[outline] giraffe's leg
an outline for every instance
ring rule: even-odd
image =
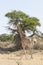
[[[27,59],[27,55],[25,47],[23,47],[23,51],[25,55],[26,60]],[[19,59],[22,59],[22,55],[21,58]]]
[[[39,45],[39,52],[41,52],[40,42]]]
[[[31,44],[28,44],[29,54],[30,52],[31,58],[33,58],[32,53],[32,48]]]
[[[40,46],[39,48],[39,52],[41,52]]]
[[[33,51],[32,53],[33,49],[30,49],[31,58],[33,58]]]
[[[27,52],[24,46],[23,48],[23,49],[25,56],[26,60],[27,58]]]
[[[32,44],[28,44],[29,52],[31,56],[32,59],[33,57],[33,45]]]

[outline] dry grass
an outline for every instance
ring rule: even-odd
[[[33,59],[31,59],[29,54],[27,54],[27,59],[25,57],[24,53],[22,52],[22,50],[21,51],[13,52],[8,54],[0,54],[0,65],[43,65],[43,50],[40,52],[36,50],[34,51],[35,53],[33,54]],[[23,53],[21,54],[21,53]],[[37,52],[37,53],[36,53]],[[21,57],[22,57],[22,58]],[[21,59],[20,59],[21,58]]]
[[[28,50],[27,56],[27,60],[24,54],[23,50],[20,51],[18,51],[10,53],[10,52],[7,54],[3,53],[5,54],[1,54],[0,52],[0,65],[43,65],[43,50],[41,50],[41,52],[38,50],[34,50],[33,55],[33,59],[30,58],[30,55]],[[0,43],[0,47],[4,48],[8,48],[12,46],[14,45],[11,43],[9,45],[9,42],[3,42],[5,43],[1,42]],[[42,43],[39,47],[43,49],[43,45]],[[36,46],[38,46],[37,44]],[[7,44],[6,45],[6,43],[7,43]]]

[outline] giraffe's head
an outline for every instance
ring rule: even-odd
[[[33,42],[36,43],[37,43],[37,41],[36,37],[33,37]]]

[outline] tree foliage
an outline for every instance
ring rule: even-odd
[[[10,35],[6,34],[1,34],[0,37],[0,41],[4,42],[7,41],[12,41],[13,35],[14,34],[8,34]]]
[[[16,25],[19,21],[20,25],[21,23],[22,29],[24,32],[28,30],[34,31],[35,29],[36,31],[36,27],[39,26],[40,26],[39,19],[35,17],[31,17],[25,13],[21,11],[17,11],[15,10],[11,12],[8,12],[5,16],[9,18],[9,21],[10,27],[7,27],[12,30],[13,34],[14,32],[18,32]],[[12,29],[11,27],[12,25]]]

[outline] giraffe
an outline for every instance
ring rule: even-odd
[[[31,41],[31,39],[27,39],[26,36],[23,31],[20,24],[18,22],[17,24],[17,28],[20,35],[22,47],[26,57],[26,52],[25,48],[28,47],[30,49],[31,57],[32,59],[32,51],[33,45]]]

